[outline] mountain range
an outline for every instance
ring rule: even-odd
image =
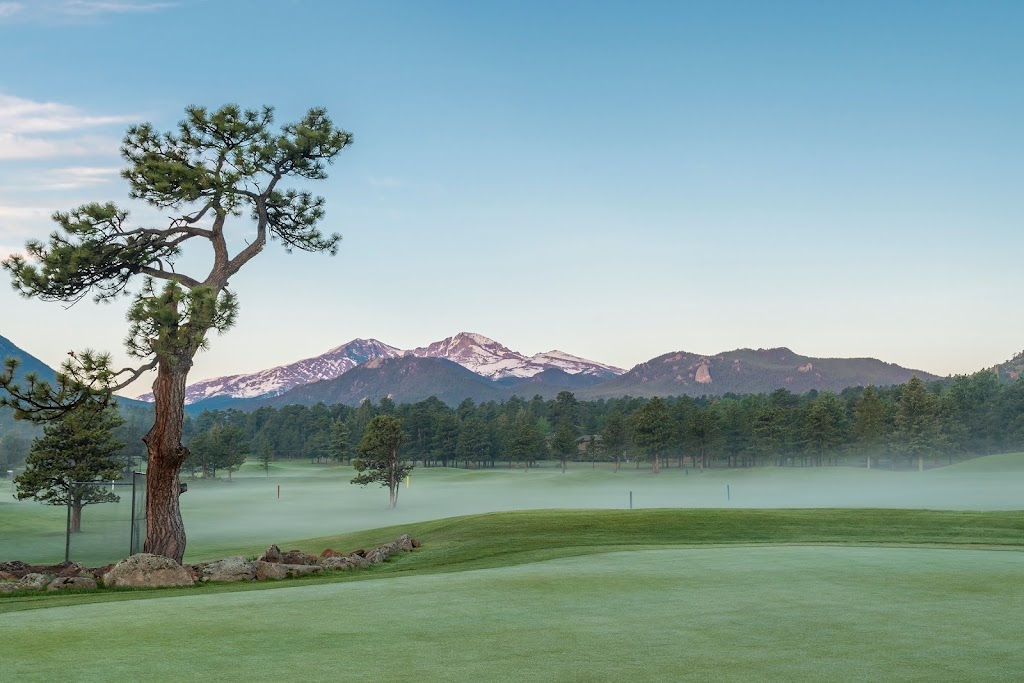
[[[505,400],[513,396],[551,398],[566,389],[582,399],[684,395],[695,396],[770,392],[782,387],[799,394],[812,389],[838,391],[850,386],[902,384],[915,375],[925,380],[940,379],[935,375],[868,358],[841,359],[805,357],[786,348],[742,349],[710,355],[678,351],[658,356],[627,371],[556,350],[528,357],[482,335],[464,332],[428,345],[405,351],[373,339],[357,339],[312,358],[250,374],[226,376],[200,381],[187,387],[187,402],[192,410],[233,407],[249,409],[264,405],[331,403],[359,404],[366,399],[377,401],[388,396],[398,403],[419,401],[434,396],[453,406],[468,397],[476,401]],[[0,336],[0,356],[21,358],[22,368],[52,378],[52,369]],[[1024,370],[1024,353],[992,369],[1008,381]]]
[[[294,388],[322,380],[334,379],[371,360],[403,357],[434,358],[451,361],[482,377],[510,386],[548,370],[561,370],[569,374],[603,381],[624,373],[622,369],[580,358],[557,350],[528,356],[511,350],[497,342],[482,335],[471,333],[461,333],[429,345],[410,350],[402,350],[373,339],[356,339],[318,356],[250,374],[219,377],[191,384],[186,389],[186,403],[190,404],[218,397],[245,398],[269,397],[281,395]],[[152,393],[138,397],[145,401],[152,401]]]
[[[627,371],[556,350],[527,357],[481,334],[462,332],[446,339],[406,351],[373,339],[357,339],[315,357],[251,374],[216,378],[196,383],[187,387],[187,401],[193,409],[234,407],[246,409],[263,405],[334,403],[359,404],[366,399],[377,401],[387,396],[400,403],[418,401],[433,396],[453,405],[468,397],[476,401],[504,400],[512,396],[552,398],[563,390],[573,391],[581,400],[627,396],[714,395],[769,392],[782,387],[799,394],[812,389],[838,391],[850,386],[902,384],[915,375],[930,381],[938,376],[869,358],[839,359],[805,357],[786,348],[737,350],[706,356],[682,351],[664,354]]]

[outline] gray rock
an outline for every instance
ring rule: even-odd
[[[349,557],[347,556],[342,556],[340,557],[331,557],[321,559],[320,565],[326,569],[337,570],[347,570],[357,568],[360,566]]]
[[[397,539],[396,538],[396,543],[402,551],[407,552],[413,550],[412,539],[406,534],[404,534]]]
[[[53,574],[30,573],[25,575],[17,582],[18,590],[41,590],[47,587],[55,577]]]
[[[316,555],[312,555],[299,550],[291,550],[282,554],[280,563],[294,565],[316,565],[319,559]]]
[[[366,568],[370,566],[370,562],[363,555],[351,554],[346,557],[353,566],[355,568]]]
[[[386,558],[379,549],[375,549],[367,552],[365,559],[369,564],[375,564],[382,563]]]
[[[239,556],[235,556],[207,564],[202,569],[202,581],[215,582],[226,582],[249,581],[256,579],[257,570],[256,565]]]
[[[279,547],[274,544],[267,549],[263,555],[258,558],[258,561],[274,563],[278,563],[282,562],[282,553]]]
[[[316,565],[293,565],[258,561],[254,563],[255,569],[255,578],[258,580],[278,580],[314,574],[322,571],[323,567]]]
[[[194,582],[190,573],[170,558],[146,553],[133,555],[119,562],[108,572],[104,575],[103,581],[105,586],[134,587],[148,587],[192,586]]]
[[[90,590],[97,589],[98,585],[96,580],[90,576],[66,576],[56,578],[48,585],[47,590],[52,591],[67,589],[86,589]]]

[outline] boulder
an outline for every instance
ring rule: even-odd
[[[336,556],[322,559],[319,565],[327,569],[336,570],[347,570],[357,568],[361,566],[349,556]]]
[[[256,561],[254,564],[256,573],[255,576],[256,580],[277,580],[310,575],[322,571],[323,567],[316,565],[294,565]]]
[[[15,572],[8,571],[4,571],[0,570],[0,582],[16,581],[20,576]]]
[[[25,575],[17,582],[18,590],[41,590],[47,587],[51,581],[56,577],[52,574],[30,573]]]
[[[280,563],[284,564],[301,565],[316,565],[319,559],[317,556],[309,554],[299,550],[291,550],[283,553]]]
[[[411,542],[412,546],[415,550],[415,548],[420,548],[422,544],[421,543],[420,541],[412,537]]]
[[[57,575],[59,577],[73,577],[84,576],[88,574],[88,570],[81,564],[71,562],[68,563],[61,569]]]
[[[387,558],[393,556],[402,552],[400,545],[396,542],[392,542],[382,545],[378,550]]]
[[[345,557],[354,568],[366,568],[370,566],[370,563],[364,556],[355,554],[351,554]]]
[[[202,569],[202,581],[215,582],[226,582],[249,581],[256,579],[257,570],[255,564],[238,555],[207,564]]]
[[[21,561],[10,561],[8,562],[0,562],[0,571],[11,572],[15,572],[24,571],[29,569],[29,565]]]
[[[8,581],[0,582],[0,593],[8,593],[16,591],[34,590],[43,590],[56,577],[52,574],[33,573],[29,573],[14,581]]]
[[[375,564],[382,563],[386,558],[379,549],[375,549],[366,553],[365,560],[370,564]]]
[[[338,551],[328,548],[323,551],[320,556],[321,559],[326,558],[333,558],[344,557],[344,554]]]
[[[411,551],[413,549],[412,540],[406,533],[398,538],[395,542],[402,551],[405,552]]]
[[[97,589],[98,585],[96,580],[90,576],[62,576],[56,578],[48,585],[47,590],[54,591],[68,589],[81,589],[92,590]]]
[[[277,545],[273,545],[268,547],[264,554],[258,558],[258,561],[274,563],[278,563],[282,562],[282,553],[280,549]]]
[[[170,558],[146,553],[131,556],[119,562],[108,572],[104,575],[103,581],[105,586],[132,587],[143,587],[148,588],[178,586],[192,586],[194,582],[190,573]]]

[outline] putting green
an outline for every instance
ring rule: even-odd
[[[4,653],[0,675],[18,681],[79,681],[217,680],[398,681],[880,681],[1008,681],[1024,677],[1019,618],[1024,611],[1024,553],[1012,551],[813,547],[736,547],[606,553],[503,568],[219,594],[197,594],[104,604],[69,606],[0,615]]]

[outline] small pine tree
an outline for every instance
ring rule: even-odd
[[[49,505],[71,505],[70,532],[80,532],[82,509],[85,505],[118,501],[119,497],[106,488],[86,483],[120,479],[124,462],[118,456],[125,445],[114,438],[113,432],[123,423],[114,406],[87,401],[44,427],[44,435],[33,441],[26,463],[26,470],[15,479],[16,497],[20,500],[31,498]]]

